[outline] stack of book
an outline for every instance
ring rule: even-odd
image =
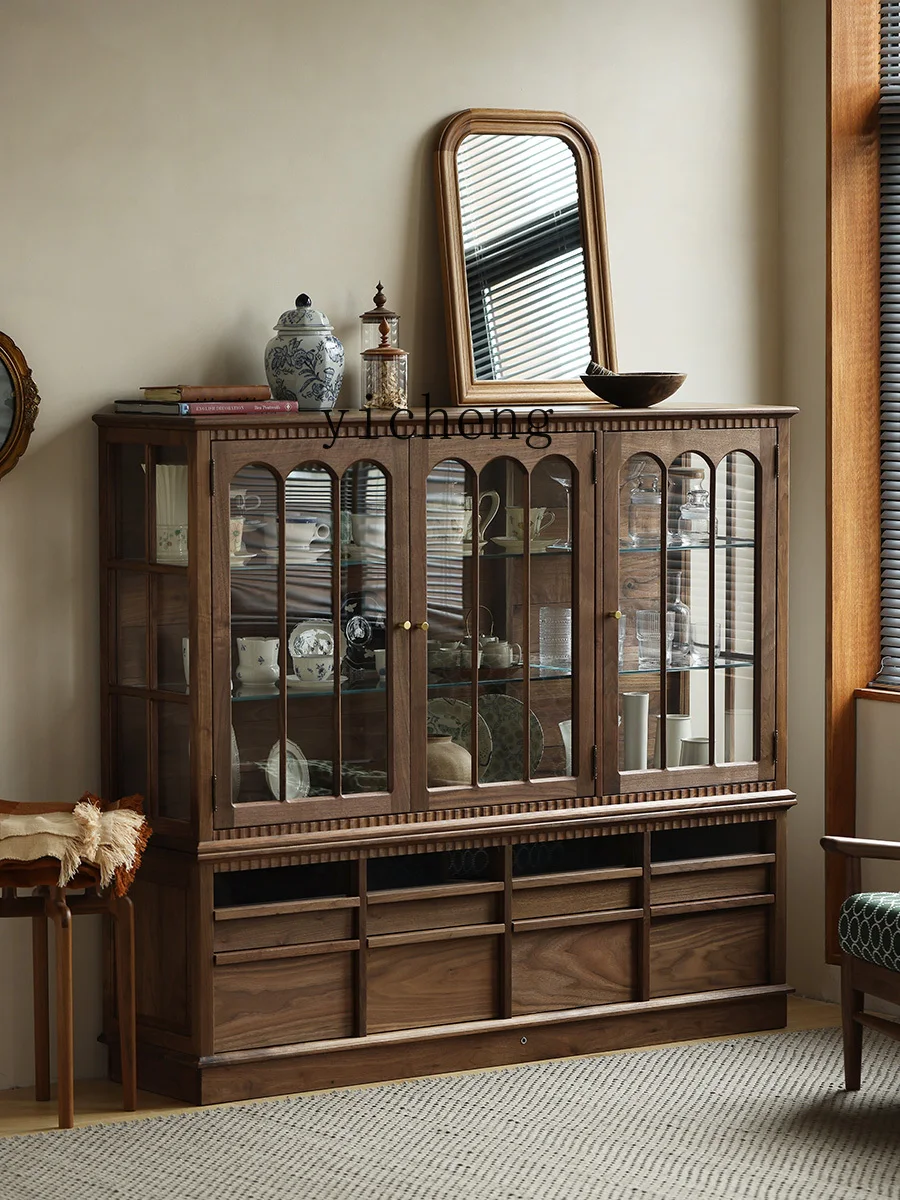
[[[268,385],[239,385],[217,386],[168,385],[142,388],[143,400],[120,400],[115,403],[115,412],[169,417],[178,416],[196,417],[264,413],[290,413],[299,411],[297,402],[273,400]]]

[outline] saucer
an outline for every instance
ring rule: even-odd
[[[312,694],[315,693],[334,693],[334,677],[324,681],[304,681],[295,676],[287,675],[287,686],[291,689]],[[341,675],[340,680],[342,685],[347,682],[347,677]]]
[[[256,552],[243,552],[236,555],[231,555],[230,560],[230,565],[233,567],[239,567],[243,565],[249,560],[256,557]]]
[[[285,559],[287,565],[295,565],[317,563],[328,561],[327,557],[323,558],[323,548],[312,548],[306,549],[287,548]]]
[[[495,537],[490,540],[509,552],[521,554],[524,550],[524,540],[507,536],[505,537]],[[557,542],[557,538],[545,538],[538,537],[530,539],[530,554],[544,553]]]

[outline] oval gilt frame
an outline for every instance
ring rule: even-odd
[[[14,411],[12,423],[6,438],[0,446],[0,478],[12,470],[25,451],[35,424],[40,398],[29,367],[21,351],[8,335],[0,332],[0,365],[7,371],[13,387]]]

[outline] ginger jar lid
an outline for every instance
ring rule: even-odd
[[[312,307],[313,302],[307,294],[303,293],[298,296],[295,303],[296,307],[285,312],[279,317],[277,325],[273,328],[277,331],[288,330],[298,330],[317,332],[325,332],[332,331],[333,327],[324,313]]]

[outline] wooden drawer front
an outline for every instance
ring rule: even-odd
[[[651,997],[657,997],[723,988],[764,985],[768,982],[767,927],[770,908],[743,908],[714,913],[654,919],[651,924],[650,957]]]
[[[639,905],[639,879],[617,879],[553,886],[519,887],[514,890],[512,901],[512,915],[514,920],[542,916],[565,915],[586,912],[598,912],[621,908],[631,908]]]
[[[215,922],[214,947],[215,952],[343,940],[354,937],[355,909],[329,909],[328,910],[299,913],[287,913],[270,916],[257,916],[252,918],[220,920]]]
[[[370,1033],[499,1017],[499,937],[487,936],[419,943],[374,949],[369,952],[367,971],[367,1028]]]
[[[319,1039],[350,1036],[353,1032],[353,954],[336,953],[218,966],[214,972],[215,1051],[265,1047]]]
[[[512,1011],[514,1015],[632,1000],[637,999],[637,956],[640,921],[573,926],[514,934],[512,950]]]
[[[692,871],[651,877],[651,904],[657,904],[748,895],[758,895],[770,892],[768,868],[764,865],[754,865],[718,870]]]
[[[452,897],[370,904],[367,913],[367,928],[370,935],[442,928],[489,923],[498,919],[495,913],[499,912],[502,904],[502,893],[480,893]]]

